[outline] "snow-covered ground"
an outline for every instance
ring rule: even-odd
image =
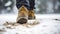
[[[16,26],[12,29],[6,28],[6,26],[1,25],[3,24],[7,21],[12,22],[16,22],[17,15],[13,15],[12,13],[12,15],[8,14],[4,15],[5,14],[1,15],[0,16],[0,34],[60,34],[60,14],[51,14],[45,15],[47,14],[42,15],[38,14],[40,15],[36,15],[36,20],[39,20],[40,23],[34,26],[30,25],[32,26],[28,28],[24,26],[20,25]],[[1,28],[2,29],[6,30],[3,32],[1,32]],[[58,19],[58,20],[57,21],[57,19]]]

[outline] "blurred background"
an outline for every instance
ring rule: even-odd
[[[37,14],[59,14],[60,12],[60,0],[35,0],[36,5],[34,6],[36,7],[35,12]],[[16,1],[17,0],[0,0],[0,14],[17,14]]]
[[[11,25],[8,25],[8,23],[16,23],[17,20],[17,17],[18,16],[17,13],[18,13],[18,9],[16,8],[16,0],[0,0],[0,34],[60,34],[60,0],[35,0],[35,7],[36,7],[35,12],[36,13],[36,19],[31,21],[31,22],[29,21],[27,25],[19,25],[18,23],[17,26],[14,26],[14,24]],[[35,25],[31,26],[32,24],[35,24]],[[3,24],[6,24],[6,25],[3,25]],[[37,25],[36,23],[38,23]],[[35,23],[35,22],[37,22]],[[16,25],[16,24],[15,24]],[[29,25],[28,24],[29,24]],[[30,24],[31,24],[31,25]],[[26,26],[26,27],[25,26]],[[12,31],[11,31],[12,30]]]

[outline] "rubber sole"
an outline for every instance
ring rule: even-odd
[[[27,23],[27,19],[25,18],[20,18],[17,22],[17,23],[22,24],[26,24]]]
[[[28,20],[36,19],[35,15],[34,18],[32,16],[28,16]]]

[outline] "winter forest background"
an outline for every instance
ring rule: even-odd
[[[36,5],[34,6],[36,7],[35,12],[37,14],[59,14],[60,12],[60,0],[35,0]],[[16,14],[17,10],[15,3],[16,5],[16,1],[14,0],[0,0],[0,14],[9,14],[7,13],[12,14],[10,13],[15,14]],[[16,9],[16,10],[15,11],[15,9]]]

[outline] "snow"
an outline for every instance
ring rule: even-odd
[[[36,15],[37,20],[36,18],[37,21],[38,19],[40,23],[33,26],[34,25],[30,25],[28,26],[32,26],[28,28],[22,25],[14,26],[12,26],[13,29],[6,28],[6,26],[1,25],[3,24],[7,21],[12,22],[16,22],[17,15],[13,15],[12,13],[12,15],[8,14],[4,15],[5,14],[1,15],[0,16],[0,29],[1,29],[5,28],[6,32],[0,32],[0,34],[60,34],[60,21],[56,20],[53,19],[60,19],[60,14],[52,14],[44,15],[46,14],[42,15],[40,14]]]
[[[9,1],[5,4],[5,6],[9,6],[13,3],[10,1]]]

